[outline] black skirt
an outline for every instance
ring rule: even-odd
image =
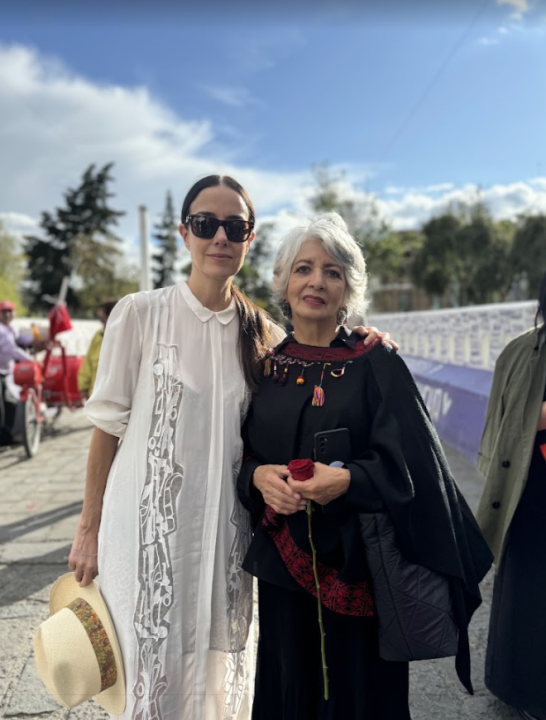
[[[323,608],[323,619],[326,636],[326,653],[329,681],[329,701],[324,701],[317,600],[309,595],[292,591],[259,580],[259,610],[260,636],[258,650],[255,695],[252,718],[258,720],[411,720],[408,701],[408,663],[392,663],[381,660],[378,655],[376,623],[373,618],[342,615]]]
[[[541,720],[546,720],[546,689],[544,660],[546,645],[546,463],[539,450],[537,437],[526,486],[510,527],[506,545],[494,586],[487,653],[485,683],[491,692],[509,705],[527,712]],[[546,432],[542,432],[540,441],[546,442]]]

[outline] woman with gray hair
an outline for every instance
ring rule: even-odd
[[[273,295],[295,330],[266,357],[260,389],[255,393],[243,431],[247,457],[238,478],[238,495],[252,516],[255,534],[242,566],[258,579],[260,629],[253,720],[408,720],[408,662],[390,662],[380,657],[376,603],[359,520],[360,513],[389,513],[404,554],[412,561],[449,578],[458,633],[458,673],[466,688],[471,689],[467,628],[471,615],[481,602],[478,583],[491,564],[490,553],[467,506],[456,487],[430,419],[406,365],[394,351],[375,342],[366,347],[344,324],[348,314],[365,308],[367,278],[363,255],[338,214],[329,212],[290,233],[280,245],[274,267]],[[289,503],[283,490],[288,485],[294,497]]]

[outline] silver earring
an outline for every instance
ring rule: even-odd
[[[346,307],[342,307],[338,312],[336,318],[337,323],[338,325],[342,325],[347,323],[348,316]]]
[[[286,300],[284,300],[281,305],[281,311],[284,317],[288,318],[286,319],[291,319],[292,315],[291,308],[289,304]]]

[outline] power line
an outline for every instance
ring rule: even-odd
[[[441,65],[433,76],[424,90],[410,109],[408,113],[400,125],[391,138],[382,149],[379,161],[382,162],[403,133],[407,126],[412,120],[432,91],[440,78],[447,68],[471,32],[481,16],[490,0],[482,0],[476,12],[472,18],[469,24],[459,37]]]

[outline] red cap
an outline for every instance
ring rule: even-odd
[[[7,300],[0,302],[0,311],[8,310],[15,311],[16,307],[15,304],[8,300]]]

